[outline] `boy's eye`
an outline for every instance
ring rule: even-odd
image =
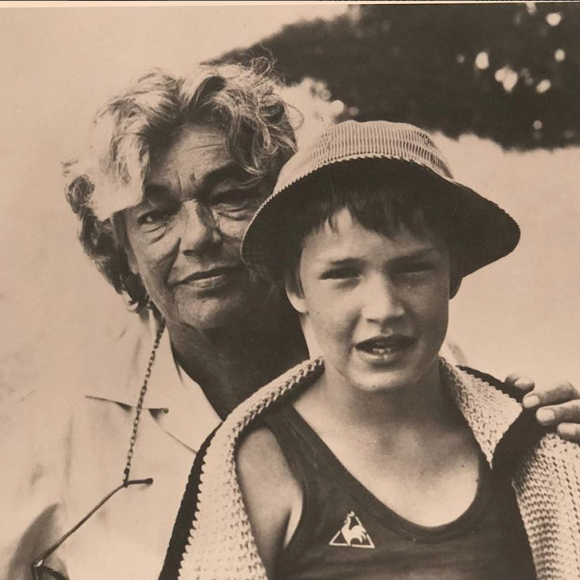
[[[412,263],[404,264],[400,265],[396,272],[400,275],[405,278],[414,278],[428,274],[434,270],[435,266],[432,262],[413,262]]]
[[[358,271],[354,268],[348,268],[338,268],[330,270],[323,272],[321,279],[339,280],[348,279],[354,278],[358,276]]]
[[[422,272],[431,269],[432,265],[426,262],[418,262],[416,263],[412,263],[403,265],[400,271],[404,273]]]

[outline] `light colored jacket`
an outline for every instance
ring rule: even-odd
[[[67,531],[109,492],[121,483],[138,399],[156,331],[135,315],[135,324],[114,343],[104,347],[80,368],[76,361],[41,378],[39,387],[2,401],[0,413],[0,462],[3,467],[0,482],[0,580],[28,580],[30,562]],[[60,547],[47,563],[72,580],[153,580],[159,576],[174,521],[186,484],[190,466],[200,445],[220,420],[195,382],[182,380],[173,359],[168,336],[165,331],[156,355],[141,418],[132,466],[131,478],[153,478],[153,485],[124,488]]]
[[[454,400],[465,418],[492,469],[503,470],[511,480],[532,551],[538,580],[567,580],[580,579],[580,445],[562,440],[553,433],[542,434],[532,414],[523,413],[521,405],[501,389],[502,385],[488,376],[454,367],[441,359],[441,367]],[[179,580],[266,580],[266,572],[258,554],[236,473],[235,458],[236,445],[249,425],[272,405],[321,374],[324,366],[320,358],[300,365],[259,391],[234,411],[216,433],[204,460],[193,535],[183,556],[179,576]]]

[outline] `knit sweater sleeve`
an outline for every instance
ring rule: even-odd
[[[526,455],[515,472],[512,480],[521,513],[533,553],[538,580],[546,580],[580,578],[580,446],[574,443],[561,440],[555,433],[548,433]]]
[[[284,399],[287,394],[321,372],[322,362],[318,359],[300,364],[261,389],[237,408],[226,420],[216,433],[208,450],[200,478],[198,506],[179,573],[179,580],[267,580],[266,570],[259,555],[247,512],[245,508],[236,470],[236,451],[241,435],[249,425],[273,404]]]

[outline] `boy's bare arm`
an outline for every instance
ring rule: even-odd
[[[268,577],[273,578],[278,556],[293,534],[301,514],[302,500],[302,491],[294,477],[273,434],[267,428],[260,428],[249,434],[240,445],[237,457],[237,472],[246,508],[252,527],[259,554],[265,566]]]

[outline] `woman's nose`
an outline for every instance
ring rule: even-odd
[[[183,203],[181,210],[181,236],[180,245],[183,252],[198,252],[221,242],[221,235],[219,228],[212,211],[203,204],[196,200],[188,200]]]
[[[405,310],[396,287],[387,280],[382,277],[377,277],[361,287],[363,304],[363,316],[370,321],[382,323],[391,319],[396,319],[404,315]]]

